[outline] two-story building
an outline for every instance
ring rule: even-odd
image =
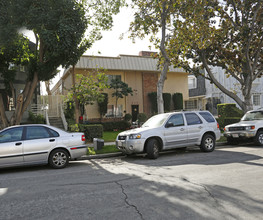
[[[152,114],[151,109],[151,104],[148,95],[149,93],[157,91],[157,84],[159,76],[161,72],[158,68],[158,60],[150,56],[151,52],[147,52],[141,51],[139,56],[125,55],[121,55],[117,57],[89,56],[82,56],[75,66],[75,74],[87,74],[88,72],[98,68],[102,68],[106,70],[105,74],[107,75],[109,79],[119,78],[120,79],[133,89],[133,96],[128,96],[118,101],[118,106],[115,106],[115,98],[111,95],[113,91],[109,89],[103,92],[108,93],[109,100],[108,104],[108,108],[106,116],[107,117],[113,116],[113,112],[117,111],[117,116],[121,117],[126,113],[130,113],[133,117],[140,113],[144,113],[149,116]],[[183,100],[188,100],[189,96],[188,87],[188,74],[182,68],[174,68],[171,66],[166,79],[163,92],[172,94],[177,93],[183,93]],[[69,67],[64,73],[59,81],[52,90],[52,94],[60,95],[61,94],[66,95],[68,91],[72,86],[72,67]],[[85,119],[90,119],[99,118],[100,116],[97,103],[93,105],[85,106]]]

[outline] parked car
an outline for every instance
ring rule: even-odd
[[[52,126],[37,124],[39,125],[22,125],[9,127],[1,131],[0,132],[0,167],[7,167],[34,164],[48,164],[54,168],[63,168],[68,165],[69,161],[80,157],[86,153],[87,148],[85,144],[85,135],[82,133],[69,133]]]
[[[232,124],[225,126],[224,131],[224,136],[226,137],[229,144],[236,144],[243,140],[248,141],[253,141],[258,145],[263,146],[263,109],[258,109],[260,110],[255,110],[249,111],[242,117],[240,122]]]
[[[187,146],[199,146],[202,151],[207,152],[212,152],[215,148],[215,140],[220,139],[220,132],[218,123],[211,113],[207,111],[181,111],[183,112],[178,112],[159,114],[152,117],[143,124],[141,128],[134,129],[122,132],[117,136],[116,145],[120,151],[121,151],[125,154],[146,153],[149,158],[154,159],[158,158],[160,151],[169,149],[186,147]]]

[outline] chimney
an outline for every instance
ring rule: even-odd
[[[146,57],[151,57],[152,55],[156,55],[157,53],[158,52],[146,51],[140,51],[139,54],[139,56]]]

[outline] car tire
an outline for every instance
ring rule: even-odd
[[[211,134],[208,134],[204,135],[201,142],[201,146],[200,147],[201,151],[206,152],[210,152],[214,151],[215,147],[215,140],[214,136],[210,135]]]
[[[67,152],[68,151],[66,151],[62,149],[58,149],[53,151],[52,151],[49,157],[49,158],[48,162],[51,167],[57,169],[65,168],[68,165],[69,161],[69,156]]]
[[[255,142],[254,140],[255,144],[256,144],[260,146],[263,146],[263,131],[258,131],[256,137],[255,138]]]
[[[159,156],[160,146],[158,140],[157,140],[153,138],[151,139],[147,142],[146,149],[147,155],[149,159],[157,159]]]

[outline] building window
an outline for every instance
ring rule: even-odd
[[[252,98],[253,102],[253,105],[258,106],[260,106],[260,94],[253,94]]]
[[[114,105],[108,105],[107,108],[107,112],[106,116],[109,117],[113,117],[114,115]]]
[[[188,100],[190,101],[185,101],[185,109],[190,110],[194,110],[198,109],[197,106],[197,100]]]
[[[108,83],[109,85],[112,81],[113,80],[117,79],[121,80],[121,75],[107,75],[108,79]]]
[[[115,117],[115,113],[116,115],[116,117],[122,117],[123,115],[123,107],[122,105],[118,105],[117,110],[116,107],[113,105],[108,105],[107,108],[107,112],[106,117]]]
[[[197,80],[195,76],[191,75],[189,76],[188,77],[188,87],[189,89],[193,89],[197,88]]]

